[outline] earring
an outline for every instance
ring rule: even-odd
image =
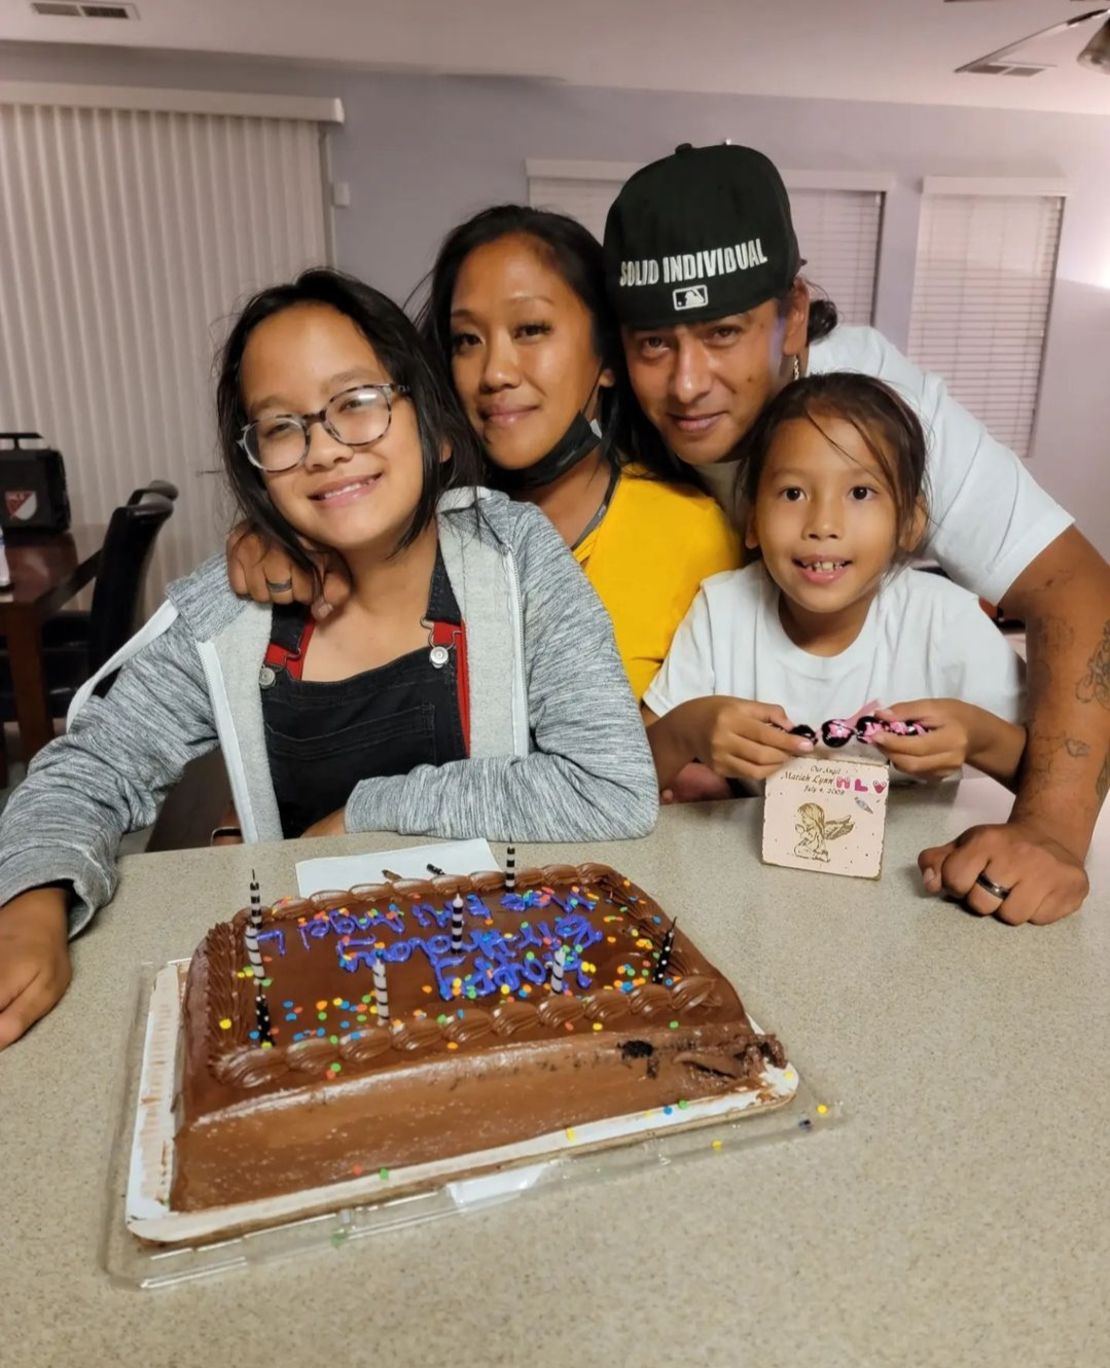
[[[796,382],[801,378],[801,366],[799,358],[796,353],[793,358],[792,371],[792,380]]]

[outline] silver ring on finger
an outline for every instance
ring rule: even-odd
[[[981,872],[976,878],[976,884],[1001,902],[1005,901],[1013,890],[998,884],[989,878],[985,872]]]
[[[265,581],[268,590],[273,594],[288,592],[292,589],[293,584],[292,577],[280,582],[271,581],[267,578]]]

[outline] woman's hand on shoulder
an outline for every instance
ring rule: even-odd
[[[321,589],[317,595],[315,577],[291,561],[285,550],[271,542],[246,522],[236,525],[227,539],[226,552],[229,581],[234,592],[257,602],[286,604],[296,602],[310,605],[314,617],[320,622],[348,599],[351,588],[349,572],[341,556],[332,550],[302,542],[320,577]]]
[[[0,1050],[10,1045],[56,1005],[67,989],[71,976],[65,890],[47,887],[34,889],[19,895],[0,908]]]

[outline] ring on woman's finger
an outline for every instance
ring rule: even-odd
[[[271,593],[282,593],[290,591],[293,585],[292,578],[279,582],[272,581],[267,578],[265,582],[268,589]]]
[[[981,872],[976,878],[976,884],[1001,902],[1006,900],[1012,891],[1012,889],[997,884],[988,877],[985,872]]]

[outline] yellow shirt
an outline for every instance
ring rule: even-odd
[[[716,502],[707,494],[639,476],[634,467],[623,471],[603,520],[573,552],[612,618],[617,646],[636,699],[640,699],[662,664],[672,639],[704,578],[741,565],[741,541]]]

